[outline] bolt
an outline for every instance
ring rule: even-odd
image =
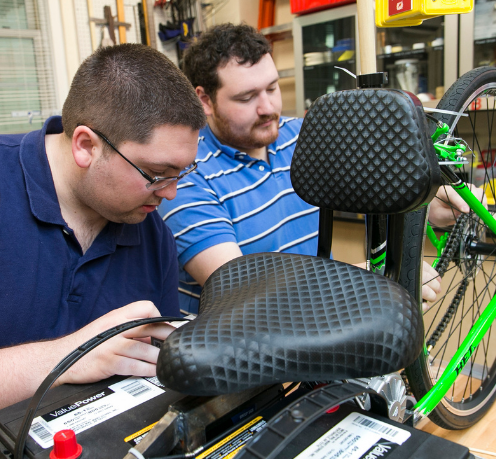
[[[291,412],[291,416],[293,417],[296,422],[302,422],[304,419],[304,415],[302,411],[297,409],[293,409]]]

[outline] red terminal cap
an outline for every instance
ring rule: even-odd
[[[75,459],[81,456],[82,452],[82,446],[77,443],[75,432],[70,429],[62,430],[56,433],[53,438],[54,442],[54,449],[50,453],[50,459]]]

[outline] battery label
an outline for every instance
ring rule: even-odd
[[[143,378],[131,377],[112,385],[85,398],[59,408],[34,419],[29,434],[44,449],[53,447],[53,435],[57,432],[64,429],[72,429],[77,434],[120,414],[165,392],[163,389]]]
[[[366,459],[386,457],[398,446],[402,444],[411,436],[410,432],[358,413],[352,413],[344,419],[302,452],[294,459],[308,459],[312,458],[325,459]]]
[[[232,459],[245,444],[249,440],[258,432],[266,426],[266,423],[261,416],[259,416],[246,424],[236,431],[198,456],[196,456],[196,459]]]
[[[156,422],[152,424],[129,436],[124,439],[125,440],[123,441],[128,443],[133,447],[137,446],[146,436],[149,432],[158,422]]]

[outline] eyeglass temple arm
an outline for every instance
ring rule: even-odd
[[[118,150],[106,137],[105,135],[104,135],[100,132],[94,129],[90,128],[90,129],[103,139],[112,149],[116,152],[127,162],[137,170],[152,184],[157,181],[129,160],[121,153]]]

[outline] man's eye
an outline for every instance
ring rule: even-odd
[[[167,177],[175,175],[171,173],[170,172],[169,170],[155,171],[152,170],[150,175],[154,176],[163,177]]]

